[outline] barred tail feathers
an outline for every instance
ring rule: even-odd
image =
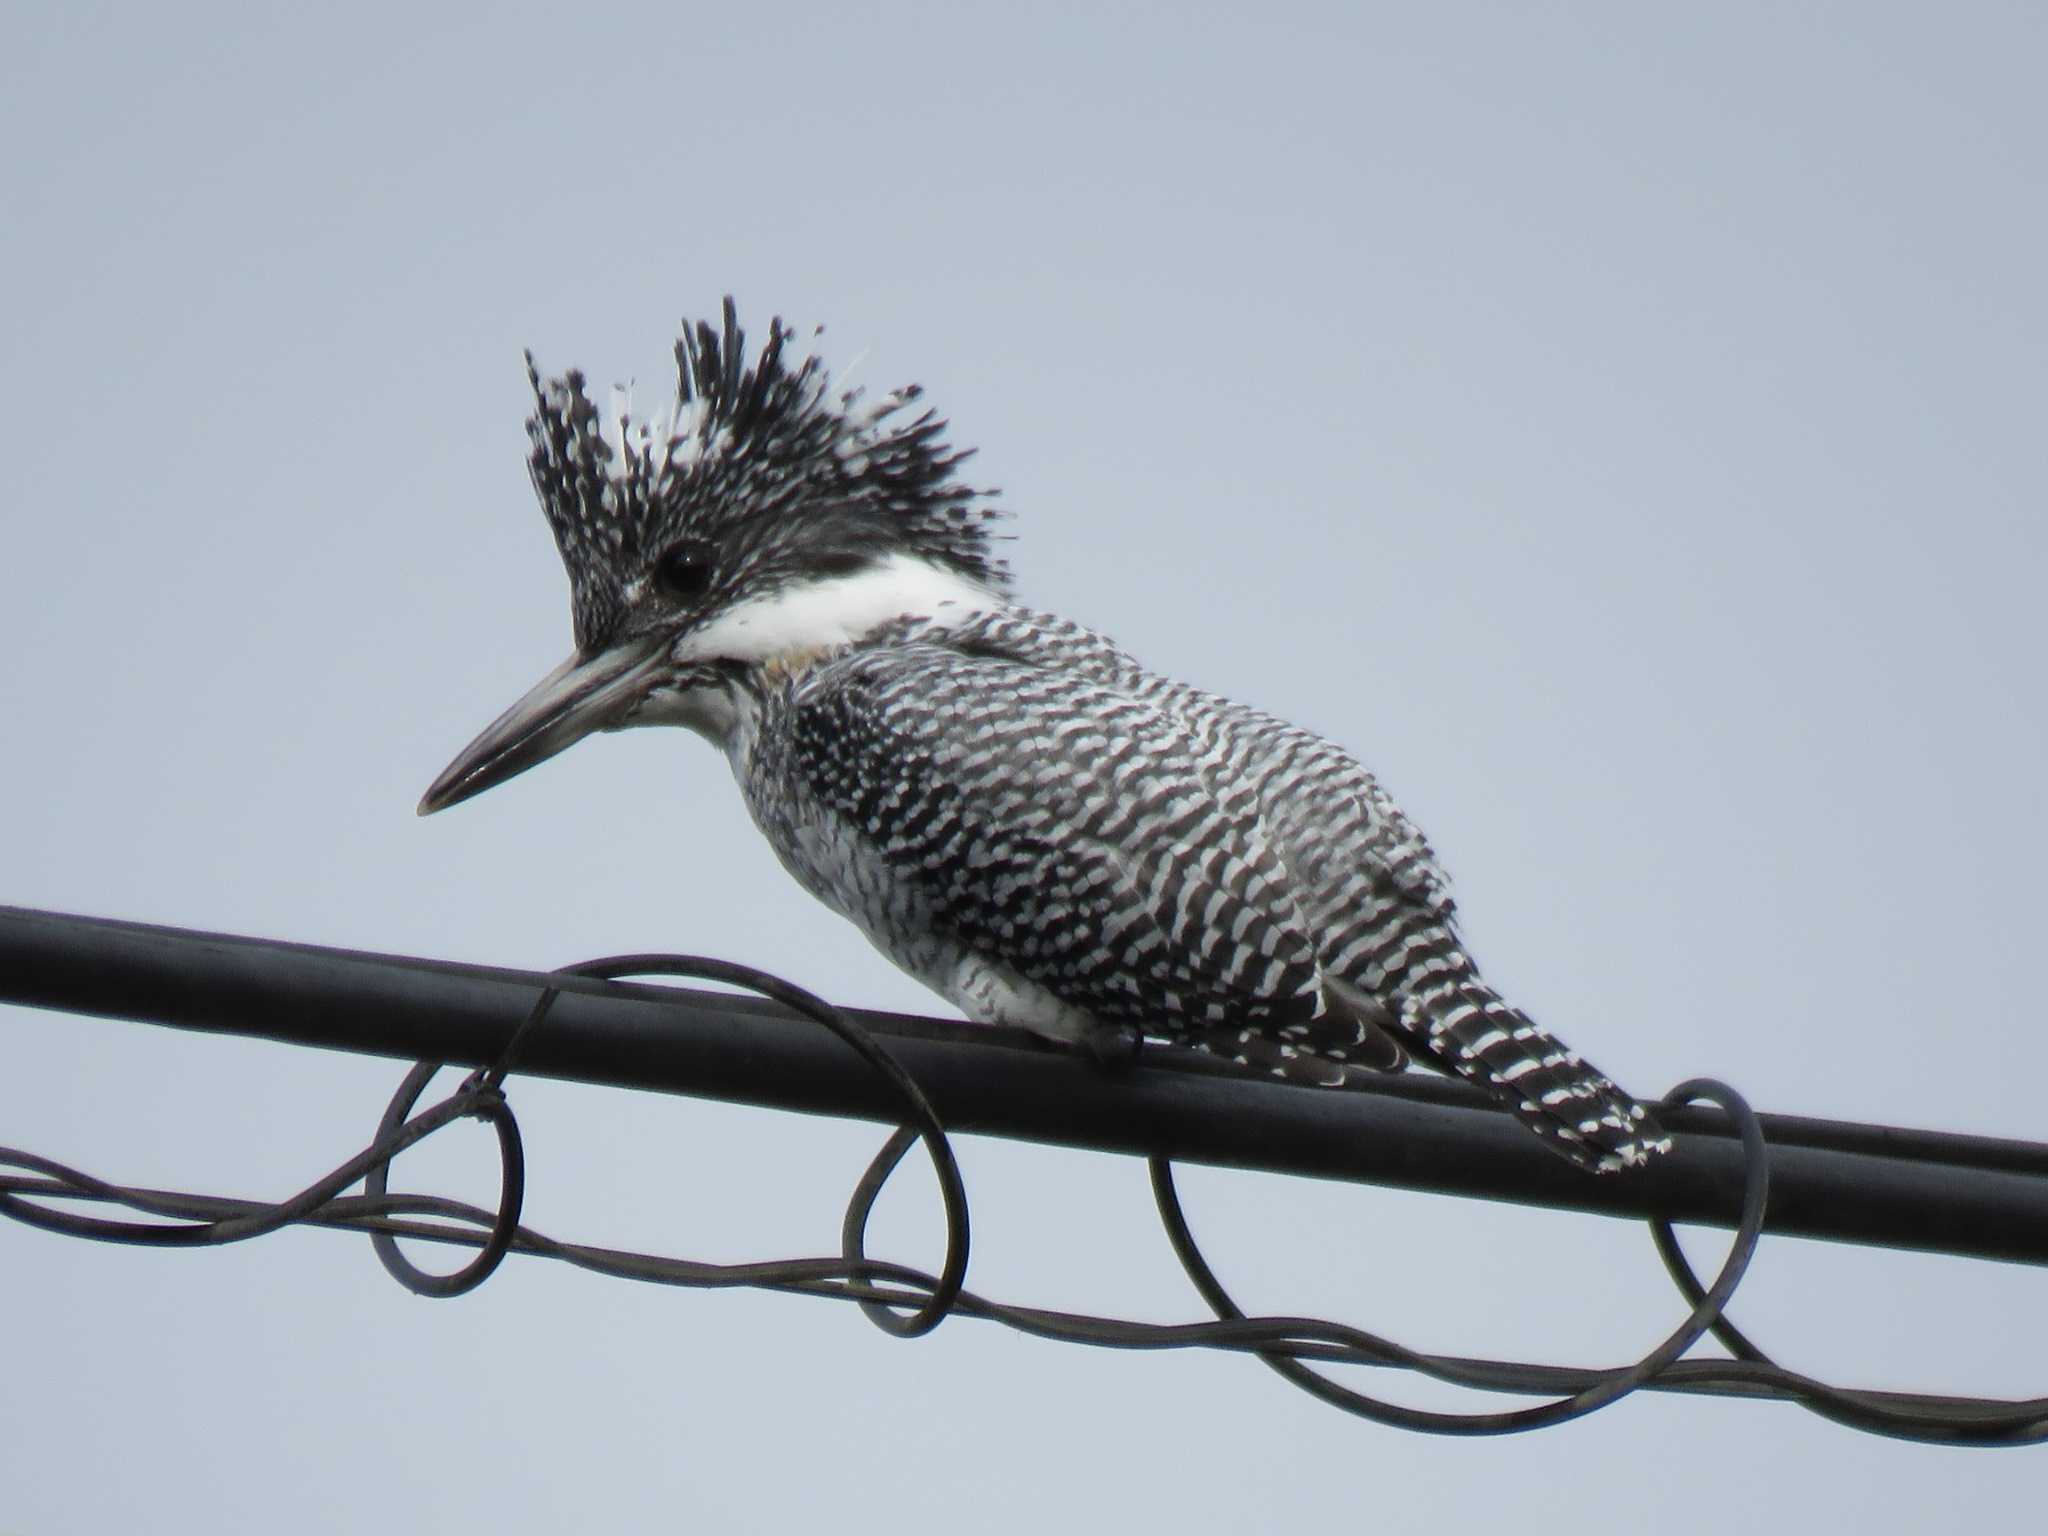
[[[1274,1027],[1205,1027],[1189,1030],[1185,1043],[1198,1050],[1258,1069],[1283,1080],[1316,1086],[1335,1086],[1347,1081],[1353,1069],[1396,1074],[1407,1066],[1409,1054],[1388,1030],[1393,1021],[1385,1008],[1351,988],[1327,980],[1320,1011],[1311,1019]]]
[[[1643,1164],[1671,1144],[1647,1110],[1602,1073],[1504,999],[1478,977],[1461,954],[1454,963],[1430,968],[1434,974],[1401,988],[1401,1020],[1411,1040],[1441,1064],[1494,1093],[1549,1146],[1578,1165],[1600,1173]]]

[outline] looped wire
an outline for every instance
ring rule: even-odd
[[[1719,1105],[1737,1125],[1744,1147],[1744,1186],[1741,1216],[1733,1243],[1712,1288],[1689,1297],[1692,1311],[1682,1324],[1633,1365],[1599,1374],[1586,1386],[1554,1401],[1517,1410],[1464,1414],[1418,1409],[1376,1398],[1336,1382],[1286,1352],[1258,1350],[1259,1358],[1290,1383],[1347,1412],[1393,1427],[1450,1435],[1506,1434],[1559,1424],[1607,1406],[1652,1381],[1713,1328],[1748,1267],[1762,1230],[1769,1190],[1768,1150],[1759,1120],[1745,1099],[1728,1085],[1697,1078],[1679,1086],[1666,1101],[1666,1106],[1706,1099]],[[1172,1247],[1194,1285],[1221,1321],[1244,1322],[1248,1319],[1210,1267],[1192,1233],[1176,1190],[1170,1158],[1155,1153],[1148,1160],[1155,1201]],[[1469,1373],[1436,1359],[1369,1336],[1358,1336],[1362,1358],[1409,1366],[1440,1379],[1469,1381]]]
[[[947,1231],[945,1260],[926,1297],[905,1316],[884,1301],[860,1299],[863,1314],[884,1331],[905,1339],[930,1332],[954,1310],[964,1284],[970,1249],[969,1207],[959,1167],[943,1125],[926,1095],[895,1058],[842,1012],[810,992],[768,972],[718,958],[644,953],[607,957],[556,970],[554,976],[616,980],[630,976],[660,975],[734,985],[779,1003],[819,1023],[852,1048],[904,1100],[909,1121],[890,1136],[853,1191],[842,1227],[842,1256],[849,1262],[852,1277],[871,1287],[885,1276],[902,1287],[904,1270],[869,1264],[865,1254],[865,1231],[874,1202],[910,1144],[923,1140],[939,1183]],[[376,1238],[378,1256],[392,1275],[421,1295],[457,1295],[485,1279],[509,1246],[517,1225],[517,1206],[512,1203],[510,1226],[494,1225],[489,1246],[472,1264],[446,1279],[422,1273],[399,1253],[394,1240],[381,1234]],[[541,1025],[561,993],[552,985],[542,991],[494,1064],[471,1078],[481,1093],[497,1095],[501,1140],[511,1122],[500,1091],[528,1037]],[[435,1069],[424,1062],[413,1069],[385,1117],[386,1128],[403,1115]],[[905,1289],[902,1304],[917,1302],[917,1292]],[[386,1192],[381,1177],[370,1193],[380,1197]],[[507,1190],[513,1175],[507,1161]]]
[[[472,1261],[453,1273],[438,1276],[418,1268],[399,1248],[395,1237],[383,1232],[371,1233],[372,1248],[387,1273],[415,1294],[438,1299],[454,1298],[478,1287],[495,1272],[519,1233],[525,1182],[523,1142],[516,1120],[501,1090],[482,1073],[472,1074],[447,1102],[464,1114],[487,1120],[497,1133],[501,1162],[500,1199],[484,1244]],[[373,1146],[382,1147],[394,1143],[400,1126],[442,1064],[422,1061],[411,1068],[383,1114]],[[399,1149],[393,1145],[391,1154],[378,1161],[365,1175],[365,1192],[374,1201],[387,1199],[390,1161]]]
[[[1909,1410],[1884,1401],[1880,1395],[1839,1388],[1785,1368],[1756,1344],[1719,1307],[1711,1333],[1736,1360],[1797,1386],[1799,1399],[1808,1410],[1837,1424],[1875,1434],[1923,1443],[1985,1445],[2038,1443],[2048,1422],[2048,1402],[1994,1403],[1959,1400],[1941,1404],[1917,1403]],[[1702,1296],[1701,1285],[1668,1220],[1652,1217],[1649,1222],[1656,1249],[1675,1285],[1688,1300],[1698,1304]],[[1720,1295],[1723,1308],[1729,1297]]]
[[[556,977],[662,974],[731,983],[782,1003],[833,1030],[899,1091],[910,1113],[869,1165],[848,1201],[838,1258],[798,1258],[726,1265],[558,1241],[522,1225],[524,1149],[503,1088],[525,1042],[548,1016],[560,989],[546,987],[496,1060],[431,1109],[413,1112],[437,1066],[424,1062],[412,1068],[385,1113],[372,1145],[289,1200],[276,1203],[120,1186],[27,1152],[0,1146],[0,1214],[64,1235],[172,1248],[241,1241],[298,1221],[371,1234],[386,1268],[420,1295],[457,1296],[483,1282],[510,1251],[563,1261],[596,1274],[689,1287],[750,1286],[856,1302],[876,1325],[902,1337],[923,1334],[954,1313],[992,1320],[1034,1336],[1122,1349],[1208,1348],[1254,1353],[1291,1383],[1346,1411],[1387,1425],[1453,1435],[1498,1434],[1562,1423],[1645,1388],[1793,1401],[1848,1428],[1950,1445],[2017,1445],[2048,1441],[2048,1398],[2004,1401],[1836,1388],[1778,1366],[1727,1317],[1726,1308],[1754,1253],[1769,1200],[1769,1163],[1760,1122],[1740,1095],[1718,1083],[1698,1079],[1676,1088],[1667,1103],[1704,1099],[1721,1106],[1743,1143],[1741,1218],[1715,1283],[1701,1287],[1667,1222],[1652,1220],[1652,1237],[1692,1311],[1680,1328],[1634,1365],[1605,1371],[1425,1354],[1344,1324],[1303,1317],[1246,1317],[1221,1285],[1193,1239],[1165,1157],[1150,1159],[1152,1186],[1169,1240],[1217,1320],[1159,1324],[1003,1303],[962,1290],[968,1251],[967,1205],[957,1164],[933,1107],[896,1061],[838,1010],[773,975],[716,959],[630,954],[567,968]],[[939,1277],[865,1256],[865,1232],[875,1201],[911,1144],[924,1139],[938,1175],[948,1224],[947,1255]],[[440,1197],[389,1194],[389,1160],[462,1117],[488,1120],[499,1138],[503,1178],[495,1212]],[[1311,1369],[1308,1362],[1401,1367],[1461,1387],[1556,1397],[1512,1412],[1464,1414],[1420,1411],[1369,1397]],[[394,1246],[400,1237],[480,1249],[470,1264],[444,1277],[417,1270]],[[158,1219],[144,1222],[111,1221],[48,1207],[49,1200],[100,1200]],[[1733,1358],[1679,1359],[1709,1331]],[[342,1193],[362,1178],[365,1195]]]
[[[312,1218],[334,1204],[346,1188],[382,1169],[395,1156],[458,1119],[480,1111],[461,1092],[408,1120],[403,1116],[411,1101],[395,1116],[389,1114],[374,1143],[290,1198],[277,1202],[238,1201],[232,1214],[192,1221],[186,1203],[174,1197],[159,1198],[146,1191],[114,1185],[48,1159],[7,1148],[5,1162],[37,1171],[77,1196],[120,1204],[164,1219],[151,1222],[112,1221],[49,1208],[12,1192],[0,1191],[0,1212],[31,1226],[60,1234],[153,1247],[201,1247],[245,1241]],[[509,1126],[508,1183],[518,1152],[516,1126]],[[508,1110],[500,1132],[503,1144],[509,1122]],[[509,1224],[516,1231],[516,1208]]]
[[[866,1228],[875,1200],[919,1132],[907,1126],[895,1130],[867,1167],[851,1196],[841,1227],[841,1254],[857,1274],[869,1271],[865,1250]],[[882,1331],[906,1339],[930,1332],[956,1303],[964,1276],[965,1206],[959,1210],[963,1266],[957,1274],[951,1270],[953,1208],[950,1198],[947,1203],[949,1231],[948,1267],[926,1301],[909,1315],[900,1314],[882,1302],[862,1299],[858,1304],[866,1317]],[[953,1157],[949,1145],[943,1153],[949,1163]]]

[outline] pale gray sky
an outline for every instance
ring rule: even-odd
[[[2047,845],[2042,401],[2048,398],[2048,26],[2035,6],[1396,7],[746,8],[669,4],[572,18],[560,5],[249,16],[190,7],[11,7],[1,25],[0,576],[0,901],[535,968],[638,947],[729,954],[857,1004],[933,1006],[774,866],[715,756],[679,732],[607,737],[431,823],[411,807],[451,752],[569,648],[565,584],[524,475],[520,352],[664,389],[675,322],[734,291],[757,332],[780,310],[875,385],[921,380],[1017,513],[1015,562],[1030,599],[1106,628],[1152,664],[1301,720],[1358,749],[1432,834],[1459,880],[1473,946],[1501,986],[1642,1094],[1715,1072],[1770,1109],[2040,1138],[2048,1054],[2035,987]],[[1886,1532],[1977,1526],[2038,1508],[2041,1452],[1966,1456],[1857,1437],[1786,1408],[1643,1398],[1564,1431],[1488,1444],[1413,1439],[1338,1416],[1241,1359],[1095,1354],[959,1322],[909,1346],[818,1302],[639,1289],[517,1260],[476,1296],[436,1305],[398,1291],[359,1243],[303,1232],[197,1255],[127,1251],[7,1227],[0,1248],[15,1320],[0,1388],[0,1528],[361,1530],[459,1518],[495,1529],[1083,1529],[1129,1518],[1181,1529],[1585,1530],[1587,1517],[1681,1533],[1823,1524]],[[1216,1262],[1254,1308],[1321,1312],[1442,1350],[1588,1363],[1633,1358],[1679,1313],[1642,1232],[1597,1219],[1194,1170],[1183,1187]],[[278,1195],[362,1144],[397,1074],[393,1065],[11,1010],[0,1014],[0,1139],[137,1182]],[[563,1235],[726,1259],[828,1251],[872,1128],[522,1082],[535,1224]],[[1854,1383],[2013,1394],[2048,1391],[2040,1277],[2023,1269],[1768,1242],[1737,1315],[1791,1364]],[[976,1287],[1007,1298],[1181,1320],[1202,1315],[1153,1225],[1138,1164],[967,1140]],[[879,1251],[932,1263],[938,1230],[919,1174],[884,1208]],[[486,1138],[476,1131],[417,1175],[481,1197]]]

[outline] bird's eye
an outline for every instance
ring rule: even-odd
[[[713,566],[708,548],[700,542],[685,541],[671,547],[661,555],[656,564],[654,574],[657,583],[666,594],[676,599],[691,600],[702,596],[710,584],[713,573]]]

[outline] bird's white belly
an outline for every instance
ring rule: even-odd
[[[880,951],[911,976],[949,1000],[973,1021],[1020,1027],[1054,1040],[1079,1041],[1096,1028],[1091,1017],[997,959],[978,953],[953,936],[914,883],[890,863],[845,819],[813,802],[790,815],[756,818],[786,869],[818,899],[852,921]]]

